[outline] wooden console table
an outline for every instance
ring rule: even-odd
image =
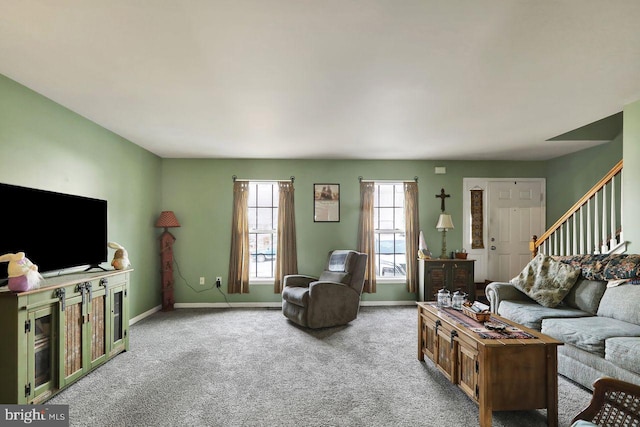
[[[0,404],[40,404],[118,354],[129,349],[129,320],[128,295],[131,269],[96,272],[85,272],[62,275],[45,279],[40,288],[20,293],[11,292],[6,288],[0,291],[0,341],[4,349],[0,354]],[[116,376],[112,380],[115,384],[123,379]]]
[[[470,328],[484,325],[476,323],[459,312],[438,309],[433,302],[418,302],[418,359],[423,362],[426,355],[448,379],[479,405],[479,427],[491,427],[493,411],[530,410],[547,408],[548,427],[558,427],[557,346],[562,342],[493,314],[490,321],[499,321],[519,331],[510,336],[505,332],[505,338],[485,338]]]

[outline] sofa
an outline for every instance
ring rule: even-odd
[[[509,282],[493,282],[486,286],[486,295],[493,312],[526,327],[537,330],[563,342],[558,348],[558,373],[593,391],[593,383],[599,378],[605,376],[640,385],[640,255],[631,254],[552,256],[538,254],[521,272]]]

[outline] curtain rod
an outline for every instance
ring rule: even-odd
[[[388,183],[392,183],[409,182],[413,181],[418,182],[418,178],[416,175],[413,180],[388,180],[390,179],[385,180],[365,179],[361,176],[359,176],[358,179],[361,182],[369,182]]]
[[[282,180],[274,179],[241,179],[236,177],[238,176],[234,175],[232,177],[233,182],[239,181],[256,182],[285,182],[289,181],[293,183],[296,177],[292,176],[288,179],[280,179]]]

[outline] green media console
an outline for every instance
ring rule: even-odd
[[[0,293],[0,379],[0,404],[17,404],[42,403],[73,382],[116,355],[129,349],[129,330],[128,295],[131,270],[75,273],[45,279],[45,283],[37,290],[15,293],[4,288]]]

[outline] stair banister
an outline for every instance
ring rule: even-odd
[[[582,206],[587,205],[587,223],[589,223],[591,214],[590,205],[592,197],[594,200],[594,230],[593,237],[597,240],[599,235],[598,193],[611,181],[615,184],[615,176],[623,170],[623,160],[620,160],[617,164],[548,229],[539,237],[534,235],[530,243],[530,249],[533,258],[536,256],[540,247],[545,244],[549,238],[553,236],[555,241],[554,233],[559,230],[561,234],[560,240],[562,243],[564,227],[563,227]],[[612,248],[616,241],[616,231],[615,223],[616,219],[615,200],[615,187],[611,187],[611,191],[613,194],[611,202],[612,206],[610,211],[611,219],[611,234],[609,242],[607,242],[606,230],[607,228],[604,222],[607,220],[606,205],[606,189],[604,190],[602,212],[603,218],[601,245],[608,245]],[[587,249],[600,245],[597,241],[591,245],[591,228],[587,226]],[[576,238],[575,219],[573,219],[574,228],[573,231],[574,243]],[[570,249],[568,240],[566,250]],[[562,244],[560,244],[560,251],[563,252]],[[620,241],[622,242],[622,235],[620,231]],[[569,231],[567,228],[567,240]]]

